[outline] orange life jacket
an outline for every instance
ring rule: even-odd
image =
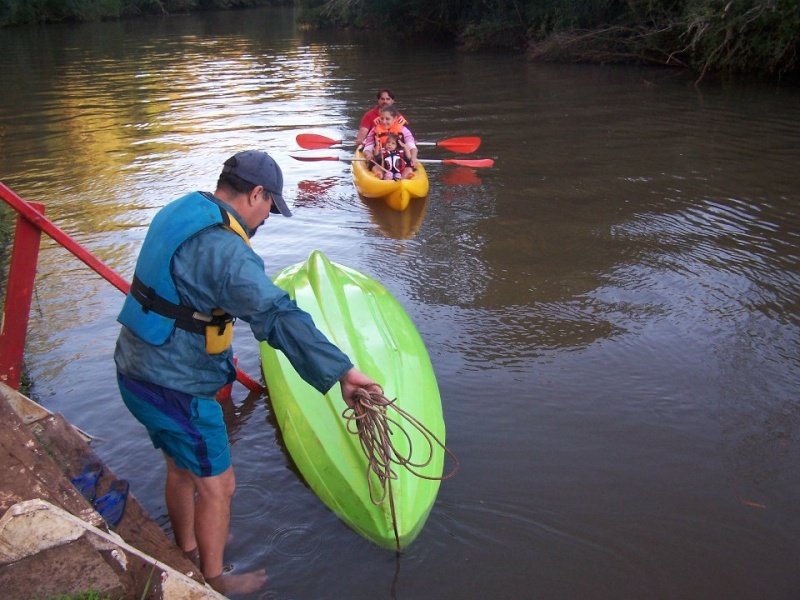
[[[407,120],[401,115],[398,116],[394,123],[388,128],[384,126],[380,117],[376,118],[374,122],[374,134],[375,144],[374,155],[379,156],[382,151],[383,143],[389,133],[395,133],[401,141],[404,141],[402,130],[407,124]]]

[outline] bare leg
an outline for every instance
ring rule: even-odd
[[[230,467],[219,475],[208,477],[194,477],[198,492],[195,522],[195,533],[200,551],[200,558],[203,572],[207,577],[212,578],[222,574],[223,568],[224,550],[229,530],[230,518],[230,506],[235,486],[234,470]]]
[[[167,475],[165,491],[166,504],[176,543],[185,553],[191,554],[197,551],[198,544],[195,535],[195,501],[194,497],[195,491],[194,476],[187,470],[178,468],[170,457],[165,455],[167,466]]]
[[[229,536],[230,516],[230,506],[235,487],[235,478],[233,468],[229,467],[225,472],[211,477],[198,477],[192,474],[198,494],[194,518],[195,528],[194,532],[199,550],[201,569],[205,578],[214,588],[223,593],[250,593],[262,588],[267,578],[266,571],[262,569],[248,573],[223,575],[224,550]]]

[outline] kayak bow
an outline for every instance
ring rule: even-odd
[[[354,183],[359,193],[365,198],[382,198],[392,209],[400,211],[405,210],[412,199],[424,198],[428,194],[429,188],[428,176],[423,164],[418,163],[413,177],[409,179],[391,180],[384,180],[377,177],[370,171],[369,164],[365,160],[362,153],[357,150],[352,161],[352,171]]]

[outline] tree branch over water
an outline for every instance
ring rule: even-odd
[[[745,74],[783,80],[797,77],[800,48],[800,0],[294,0],[38,0],[0,0],[0,25],[66,21],[94,21],[150,14],[173,14],[201,10],[287,4],[299,4],[301,23],[315,28],[346,27],[372,29],[394,35],[449,39],[467,49],[500,48],[528,54],[532,59],[577,62],[625,62],[662,65],[694,69],[700,81],[710,73]]]
[[[405,34],[450,36],[454,41],[469,49],[504,48],[526,52],[532,59],[577,62],[627,62],[662,65],[695,69],[699,81],[711,72],[765,76],[779,79],[798,74],[797,56],[800,51],[800,0],[541,0],[298,0],[303,10],[301,19],[314,26],[323,27],[334,25],[396,32],[398,22]]]

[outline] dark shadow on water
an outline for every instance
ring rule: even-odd
[[[248,422],[260,400],[266,395],[256,392],[250,392],[239,405],[232,399],[230,399],[220,402],[223,412],[223,418],[228,430],[229,442],[231,446],[240,440],[243,427]]]
[[[267,389],[264,395],[268,410],[265,421],[275,430],[275,441],[286,461],[286,466],[306,488],[311,489],[304,477],[299,470],[289,452],[285,444],[282,433],[274,413]]]

